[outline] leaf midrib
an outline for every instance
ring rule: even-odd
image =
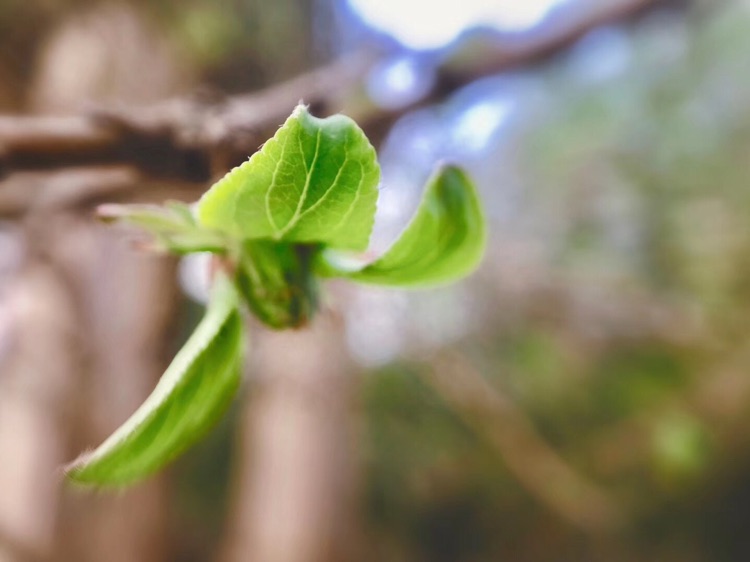
[[[309,169],[306,166],[306,160],[304,152],[300,145],[303,163],[305,164],[306,180],[296,208],[294,214],[282,229],[277,229],[277,236],[280,238],[294,227],[304,213],[301,211],[307,199],[310,184],[319,157],[322,132],[322,127],[317,130],[315,151]],[[269,189],[269,193],[274,188],[273,184]],[[275,172],[274,174],[274,183],[275,181]],[[272,223],[275,229],[275,224]]]

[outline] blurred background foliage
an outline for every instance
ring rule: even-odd
[[[547,60],[469,84],[438,105],[426,105],[401,117],[382,144],[383,187],[375,245],[386,245],[416,203],[419,187],[434,161],[445,157],[469,167],[488,206],[492,236],[486,261],[475,276],[460,285],[416,294],[364,289],[346,294],[347,342],[359,365],[358,438],[364,559],[397,561],[584,560],[737,561],[750,559],[750,544],[743,526],[750,517],[750,339],[750,8],[739,2],[668,3],[633,21],[598,29]],[[127,4],[166,40],[190,82],[230,93],[250,90],[287,78],[356,48],[375,49],[383,61],[370,87],[386,106],[418,94],[440,60],[462,61],[487,54],[476,45],[499,40],[491,34],[467,34],[439,50],[412,51],[380,31],[370,30],[351,5],[330,0],[134,2]],[[173,530],[180,560],[209,560],[219,542],[226,510],[235,414],[171,470],[176,487]],[[36,61],[53,29],[72,13],[100,8],[95,0],[23,2],[0,2],[0,105],[5,111],[26,109]],[[556,468],[530,485],[521,476],[529,452],[541,446],[616,510],[610,522],[580,524],[556,509]],[[463,396],[463,385],[486,385],[478,395]],[[446,370],[440,383],[430,373]],[[587,503],[588,494],[568,501]],[[586,9],[570,1],[565,9]],[[464,367],[449,371],[455,359]]]

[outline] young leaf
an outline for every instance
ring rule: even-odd
[[[68,477],[75,482],[103,486],[121,486],[146,477],[173,459],[202,436],[215,422],[226,409],[239,386],[243,344],[243,332],[236,291],[231,281],[220,272],[215,280],[210,303],[206,314],[188,341],[178,353],[152,393],[136,412],[97,449],[73,462],[66,470]]]
[[[106,221],[120,221],[142,228],[150,233],[154,239],[153,249],[171,252],[177,254],[183,254],[202,251],[223,252],[226,244],[224,237],[216,231],[201,227],[197,222],[189,206],[183,203],[174,201],[167,201],[164,206],[141,204],[120,205],[110,204],[100,206],[97,211],[99,217]]]
[[[393,245],[379,258],[363,268],[353,271],[336,266],[334,255],[324,253],[320,274],[331,276],[343,276],[359,282],[393,286],[412,287],[441,284],[456,280],[472,272],[478,265],[483,255],[486,242],[486,226],[477,192],[472,182],[460,168],[453,166],[443,166],[429,180],[420,205],[411,221]]]
[[[300,104],[272,139],[245,163],[231,171],[200,199],[197,210],[198,220],[202,225],[222,231],[232,236],[247,239],[269,238],[278,241],[305,243],[321,243],[333,248],[361,251],[366,248],[373,225],[379,178],[379,168],[374,150],[360,128],[348,117],[337,115],[323,119],[311,116],[305,107]]]

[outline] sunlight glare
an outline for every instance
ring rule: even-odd
[[[391,35],[408,47],[418,50],[439,48],[453,41],[465,30],[475,26],[486,25],[502,31],[522,31],[530,29],[542,21],[553,7],[562,0],[463,0],[459,2],[454,1],[414,0],[348,0],[353,9],[372,26]]]
[[[473,151],[478,152],[487,146],[495,133],[505,121],[510,114],[513,108],[510,102],[503,100],[495,100],[493,101],[483,101],[469,107],[458,119],[454,128],[453,137],[457,147],[465,151]]]
[[[434,71],[422,64],[413,57],[399,57],[395,59],[386,61],[376,66],[370,73],[367,80],[367,90],[370,96],[379,106],[390,109],[398,109],[418,100],[432,88],[434,81]]]

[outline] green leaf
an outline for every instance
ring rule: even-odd
[[[319,271],[322,275],[347,277],[359,282],[402,287],[416,287],[441,284],[454,281],[471,273],[480,263],[486,244],[486,226],[479,198],[473,183],[460,168],[453,166],[443,166],[429,179],[423,198],[415,215],[396,241],[380,258],[362,268],[353,271],[336,264],[340,257],[331,252],[324,252],[322,256],[324,260]]]
[[[338,115],[322,119],[311,116],[301,104],[271,139],[245,163],[231,171],[211,188],[200,200],[197,209],[199,223],[238,238],[249,239],[269,238],[278,241],[305,243],[321,243],[333,248],[360,251],[366,249],[372,228],[378,191],[379,170],[374,149],[356,123],[346,116]]]
[[[243,330],[238,305],[238,296],[232,283],[223,273],[219,273],[215,280],[210,303],[206,314],[188,341],[178,353],[152,393],[137,411],[97,449],[81,457],[66,469],[67,476],[75,482],[101,486],[121,486],[141,479],[151,474],[173,459],[200,438],[214,424],[229,405],[239,386],[243,346]]]
[[[122,205],[110,204],[100,206],[96,212],[102,220],[124,222],[141,228],[150,233],[153,237],[152,249],[179,254],[204,251],[223,253],[226,248],[225,237],[218,232],[200,226],[188,205],[175,201],[167,201],[164,206],[141,204]]]

